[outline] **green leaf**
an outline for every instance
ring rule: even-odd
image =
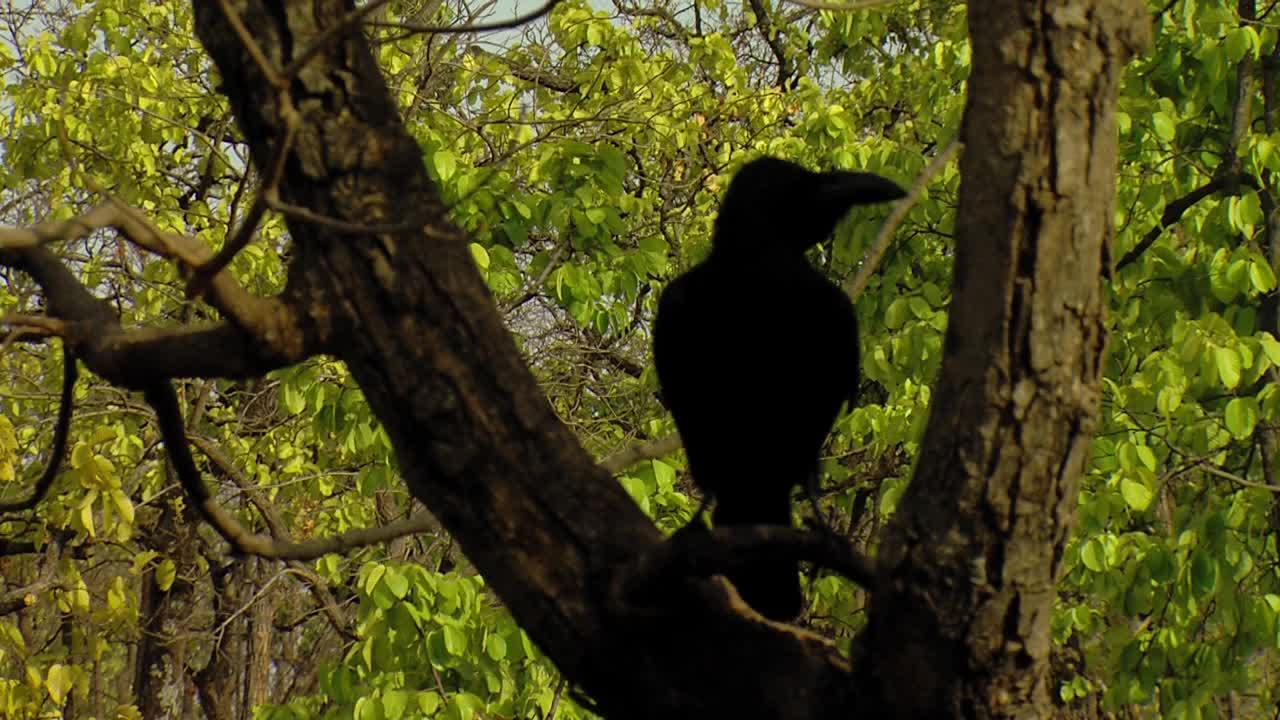
[[[1137,511],[1145,511],[1150,504],[1153,498],[1153,492],[1141,482],[1125,478],[1121,481],[1120,486],[1122,496],[1129,507]]]
[[[1268,293],[1275,289],[1277,282],[1276,276],[1272,268],[1265,260],[1259,259],[1254,259],[1249,264],[1249,275],[1250,281],[1254,289],[1261,293]]]
[[[74,680],[72,668],[59,663],[55,663],[49,667],[44,684],[51,698],[56,706],[62,706],[73,686]]]
[[[500,635],[491,635],[486,639],[485,648],[486,652],[490,658],[497,662],[501,662],[506,657],[507,651],[506,641]]]
[[[1085,567],[1094,572],[1102,573],[1106,568],[1105,551],[1100,541],[1096,538],[1091,538],[1082,545],[1080,553],[1081,560]]]
[[[1252,434],[1258,418],[1258,407],[1257,400],[1251,397],[1245,398],[1238,397],[1232,399],[1227,405],[1224,417],[1227,429],[1238,439],[1248,439]]]
[[[1157,460],[1154,452],[1148,445],[1139,445],[1135,447],[1137,457],[1142,466],[1151,471],[1155,471]]]
[[[1239,27],[1228,31],[1224,42],[1228,58],[1233,63],[1238,63],[1251,49],[1250,29],[1243,27]]]
[[[125,524],[132,525],[134,521],[134,506],[127,494],[119,489],[112,489],[108,494],[116,510]]]
[[[885,313],[885,325],[888,330],[896,330],[901,329],[910,315],[910,303],[904,298],[899,297],[892,302]]]
[[[1213,592],[1216,586],[1218,577],[1218,564],[1207,551],[1198,548],[1191,556],[1191,581],[1193,594],[1198,598],[1202,598]]]
[[[522,247],[528,242],[528,228],[526,224],[515,220],[509,220],[502,223],[501,227],[509,242],[513,247],[518,248]]]
[[[176,566],[171,559],[166,558],[157,564],[155,571],[155,580],[158,588],[163,592],[167,592],[172,586],[176,578]]]
[[[1241,359],[1239,353],[1233,348],[1215,347],[1213,351],[1215,363],[1222,383],[1227,389],[1233,389],[1239,384],[1241,377]]]
[[[465,634],[459,629],[449,625],[445,625],[442,629],[443,630],[445,647],[448,652],[452,655],[460,657],[465,654],[467,645],[467,639]]]
[[[434,717],[441,704],[441,697],[436,690],[418,692],[416,696],[418,708],[423,715],[427,717]]]
[[[1145,568],[1150,574],[1152,580],[1158,583],[1169,583],[1177,577],[1178,568],[1173,554],[1163,548],[1156,548],[1146,556],[1144,563]]]
[[[435,152],[433,156],[433,162],[439,182],[446,182],[453,177],[457,167],[457,161],[455,155],[449,149],[440,149]]]
[[[1175,126],[1174,122],[1170,116],[1161,110],[1160,112],[1153,113],[1152,118],[1153,128],[1158,139],[1164,142],[1171,142],[1175,136]]]
[[[383,581],[394,596],[398,599],[402,599],[408,594],[409,582],[407,578],[393,568],[389,567],[384,577]]]
[[[301,391],[289,382],[283,382],[280,387],[280,398],[286,410],[293,415],[300,415],[305,410],[306,406],[305,398]]]
[[[1273,335],[1268,332],[1259,333],[1258,337],[1263,351],[1268,360],[1275,366],[1280,366],[1280,342]]]
[[[1180,388],[1166,384],[1157,391],[1157,408],[1162,415],[1168,416],[1174,413],[1181,404],[1183,397],[1183,392]]]
[[[404,716],[409,704],[409,693],[404,690],[386,690],[382,696],[382,709],[384,717],[388,720],[398,720]]]
[[[490,264],[490,259],[488,251],[482,246],[477,243],[470,243],[469,247],[474,260],[477,266],[483,271],[488,271]]]

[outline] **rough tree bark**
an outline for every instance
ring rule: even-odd
[[[974,67],[965,124],[955,292],[943,370],[917,474],[886,537],[867,630],[855,645],[853,671],[829,641],[752,614],[722,580],[680,583],[633,597],[615,592],[618,569],[659,547],[660,533],[556,418],[519,355],[470,256],[466,239],[451,223],[360,32],[325,33],[350,18],[351,0],[194,0],[197,33],[208,50],[258,168],[274,168],[276,153],[285,151],[279,194],[294,246],[287,288],[275,302],[238,301],[223,327],[67,339],[91,371],[126,387],[149,388],[157,375],[251,375],[323,352],[345,361],[394,443],[401,471],[412,493],[440,520],[540,647],[613,718],[1006,717],[1048,714],[1048,623],[1056,569],[1072,511],[1094,411],[1103,347],[1101,292],[1107,271],[1116,140],[1112,117],[1121,66],[1144,39],[1145,17],[1139,0],[1004,1],[971,3]],[[0,250],[0,260],[41,277],[54,316],[107,326],[110,320],[43,248]]]
[[[953,297],[943,363],[915,475],[886,534],[879,558],[882,584],[872,596],[869,626],[859,642],[854,664],[874,672],[859,674],[863,699],[878,698],[900,717],[1044,717],[1050,715],[1049,622],[1059,564],[1073,516],[1097,406],[1104,353],[1105,284],[1109,278],[1117,139],[1114,117],[1118,82],[1126,60],[1146,44],[1149,24],[1143,3],[1099,0],[1040,2],[1006,1],[969,3],[973,61],[964,124]]]

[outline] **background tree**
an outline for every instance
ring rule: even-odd
[[[340,2],[285,17],[257,4],[228,3],[262,53],[256,58],[218,3],[147,5],[105,2],[10,6],[6,18],[5,217],[14,227],[81,214],[110,196],[140,211],[88,216],[120,228],[46,242],[84,287],[111,302],[110,312],[68,313],[70,293],[5,234],[7,272],[1,471],[14,479],[4,501],[28,494],[51,444],[61,364],[40,336],[62,335],[84,360],[66,469],[37,509],[5,517],[1,704],[10,715],[245,716],[267,699],[281,716],[356,712],[360,717],[576,715],[563,680],[495,600],[495,593],[570,679],[609,710],[693,714],[745,708],[783,718],[932,699],[1003,715],[1056,698],[1063,713],[1261,714],[1276,703],[1275,432],[1277,418],[1271,116],[1275,34],[1267,8],[1193,1],[1152,7],[1156,42],[1120,84],[1116,277],[1091,301],[1089,267],[1108,267],[1096,245],[1107,237],[1107,102],[1107,82],[1143,21],[1078,3],[974,9],[974,49],[965,44],[963,7],[911,2],[847,14],[754,2],[594,6],[564,1],[514,39],[424,30],[478,22],[490,7],[387,2],[363,20],[407,134],[402,134],[356,36],[317,35],[345,15]],[[767,151],[817,166],[861,167],[911,183],[958,132],[970,55],[975,67],[961,195],[951,166],[924,188],[859,298],[867,387],[828,448],[824,499],[850,537],[887,559],[884,583],[869,595],[830,575],[812,580],[804,626],[836,643],[751,622],[719,584],[660,613],[629,596],[622,614],[606,593],[622,561],[652,549],[660,536],[576,444],[620,470],[620,486],[664,530],[682,524],[694,505],[673,447],[648,365],[648,325],[660,283],[704,253],[718,195],[740,158]],[[302,563],[233,559],[178,488],[148,404],[123,390],[178,376],[188,435],[215,499],[260,533],[302,540],[373,526],[420,532]],[[228,242],[261,195],[273,205],[229,268],[240,287],[277,302],[247,305],[221,278],[204,303],[185,300],[182,276],[180,237],[156,237],[137,221],[215,246]],[[1103,372],[1096,441],[1081,482],[1081,533],[1060,535],[1074,495],[1065,441],[1087,435],[1091,376]],[[873,241],[877,217],[857,215],[819,259],[836,278],[851,279]],[[956,309],[936,408],[953,408],[960,430],[1017,425],[1015,437],[924,428],[951,301]],[[892,671],[929,650],[929,682],[901,693]],[[1105,301],[1112,348],[1100,365],[1092,327]],[[853,685],[837,655],[860,628]],[[510,328],[541,389],[531,384],[497,322]],[[413,507],[405,485],[449,528],[450,536]],[[983,424],[980,407],[1029,408]],[[209,38],[216,75],[192,38],[193,27]],[[445,205],[467,240],[435,220]],[[1053,563],[1063,576],[1049,625]],[[443,206],[414,162],[424,157]],[[1063,241],[1056,228],[1096,228]],[[544,395],[575,437],[543,410]]]

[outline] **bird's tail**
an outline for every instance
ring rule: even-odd
[[[760,614],[773,620],[786,622],[795,618],[801,611],[804,600],[800,586],[798,565],[793,561],[762,561],[730,574],[728,578],[745,601]],[[783,492],[719,493],[712,517],[714,526],[753,525],[792,525],[789,487]]]

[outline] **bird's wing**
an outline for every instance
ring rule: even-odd
[[[742,421],[743,407],[749,407],[751,393],[742,386],[742,373],[736,364],[742,361],[741,340],[734,337],[737,326],[730,306],[726,305],[724,287],[696,269],[669,283],[660,298],[653,333],[655,367],[661,386],[663,400],[681,432],[692,470],[704,491],[714,492],[733,474],[740,452],[735,429],[726,425]]]

